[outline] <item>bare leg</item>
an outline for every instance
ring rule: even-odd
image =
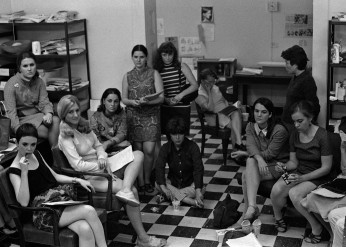
[[[129,164],[126,168],[125,170],[123,183],[122,188],[123,191],[126,192],[130,191],[134,183],[138,176],[140,170],[143,165],[143,161],[144,157],[143,153],[140,151],[135,151],[133,152],[134,156],[134,161]]]
[[[146,184],[150,184],[150,177],[152,170],[154,158],[154,154],[155,146],[156,142],[145,142],[143,143],[144,161],[144,183]]]
[[[242,120],[241,113],[238,111],[234,111],[231,115],[230,117],[231,121],[232,139],[233,141],[233,135],[235,138],[235,143],[236,143],[240,145],[242,144],[241,138],[242,126]],[[232,143],[233,145],[233,142]]]
[[[38,137],[44,139],[48,139],[48,128],[42,124],[38,127],[37,132],[38,130]]]
[[[90,242],[90,236],[87,235],[93,235],[94,239],[94,244],[96,240],[97,247],[107,247],[103,227],[100,221],[94,208],[88,205],[80,205],[76,206],[67,207],[63,212],[59,222],[59,227],[64,227],[81,220],[85,221],[90,227],[93,234],[88,231],[82,236],[88,238],[87,240],[83,239],[82,241]],[[88,230],[84,227],[78,228],[82,230]],[[95,246],[93,245],[79,245],[82,246]],[[71,226],[74,227],[76,226]]]
[[[140,169],[138,175],[138,184],[139,186],[143,186],[145,184],[144,179],[144,165],[143,163],[140,167]],[[135,142],[133,143],[134,149],[135,150],[139,150],[143,152],[144,152],[143,147],[143,143],[141,142]],[[144,156],[144,160],[145,162],[145,158]]]
[[[94,234],[89,224],[84,220],[79,220],[69,225],[68,224],[68,228],[75,232],[78,235],[79,239],[79,246],[91,247],[95,247],[95,239]]]
[[[305,217],[310,224],[312,229],[312,233],[315,235],[319,235],[322,231],[323,227],[315,217],[306,210],[306,208],[301,205],[300,201],[304,198],[306,197],[306,195],[316,188],[316,185],[309,181],[307,181],[299,184],[292,188],[289,192],[289,196],[294,206],[297,210],[300,213]]]
[[[274,185],[272,189],[270,197],[272,202],[274,214],[275,219],[278,220],[282,219],[282,210],[283,208],[286,204],[289,191],[295,185],[291,184],[287,185],[282,178],[280,178]]]

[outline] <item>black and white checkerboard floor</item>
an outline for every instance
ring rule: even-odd
[[[206,184],[205,203],[205,209],[197,209],[186,206],[181,206],[180,211],[174,211],[171,204],[165,203],[157,205],[154,194],[141,196],[141,210],[142,220],[145,228],[149,234],[167,239],[169,247],[214,247],[221,246],[216,240],[215,228],[213,226],[213,210],[219,202],[223,200],[229,192],[232,198],[237,200],[241,203],[238,210],[242,212],[244,208],[242,190],[241,186],[237,183],[236,176],[242,173],[244,167],[239,166],[229,159],[227,162],[227,166],[223,166],[221,141],[208,136],[203,161],[205,170],[204,175],[204,183]],[[311,231],[308,226],[307,221],[293,209],[288,209],[285,216],[288,223],[289,227],[286,233],[279,233],[275,230],[271,202],[269,199],[258,196],[257,202],[261,211],[260,218],[262,222],[261,233],[258,238],[260,242],[263,246],[287,247],[301,247],[316,246],[323,247],[327,246],[328,242],[322,242],[318,245],[306,244],[302,237]],[[108,232],[109,246],[114,247],[120,247],[135,246],[131,242],[134,232],[132,227],[125,214],[111,213],[108,218]],[[200,124],[196,114],[192,114],[192,121],[190,137],[200,145],[201,141]],[[159,208],[157,212],[152,211],[153,207]],[[118,222],[125,225],[119,226]]]
[[[242,188],[237,182],[236,175],[242,173],[244,167],[239,166],[229,159],[227,162],[227,166],[223,166],[221,140],[207,137],[205,152],[203,160],[205,170],[204,177],[204,182],[207,186],[205,196],[205,205],[204,209],[197,209],[186,206],[182,206],[179,211],[174,211],[171,204],[165,203],[157,205],[154,195],[148,196],[141,196],[141,206],[142,218],[145,228],[149,234],[159,236],[167,239],[169,247],[216,247],[219,245],[216,239],[215,229],[213,226],[213,210],[220,200],[221,202],[229,192],[232,198],[241,202],[238,211],[243,211],[244,206],[243,201]],[[289,225],[289,227],[286,233],[279,233],[275,230],[271,203],[270,199],[268,199],[258,196],[257,200],[261,213],[260,218],[262,222],[261,233],[258,238],[262,246],[289,247],[327,246],[328,242],[322,242],[317,245],[308,244],[303,241],[303,236],[311,231],[308,226],[307,222],[298,212],[293,209],[288,209],[285,216]],[[112,240],[111,246],[132,246],[131,241],[132,235],[134,231],[126,218],[120,221],[129,226],[116,230],[112,229],[112,218],[110,215],[109,222],[108,238]],[[190,137],[200,145],[201,141],[200,124],[196,114],[192,114],[192,121]],[[154,212],[150,209],[157,207],[158,211]]]

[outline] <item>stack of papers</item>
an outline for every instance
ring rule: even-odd
[[[249,233],[249,234],[243,237],[238,238],[234,239],[228,239],[226,242],[228,246],[235,247],[262,247],[262,246],[257,239],[253,233]]]

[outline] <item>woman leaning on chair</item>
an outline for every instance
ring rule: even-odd
[[[16,133],[16,141],[18,148],[18,152],[8,171],[10,180],[13,186],[17,201],[23,206],[39,207],[47,200],[54,195],[64,192],[64,196],[71,195],[72,188],[67,184],[76,182],[89,191],[94,189],[90,182],[79,178],[74,178],[62,175],[56,173],[48,166],[39,152],[35,150],[37,142],[38,136],[37,130],[34,125],[27,123],[18,127]],[[59,219],[59,227],[67,227],[78,234],[79,238],[79,246],[94,247],[94,246],[107,247],[103,227],[94,208],[88,205],[76,205],[74,206],[55,206],[51,208],[57,212]],[[39,229],[47,231],[52,231],[52,227],[53,218],[45,211],[38,211],[33,214],[33,224]],[[65,184],[60,186],[58,183]]]
[[[329,174],[332,164],[332,151],[328,139],[328,134],[326,130],[314,124],[312,121],[314,117],[312,104],[308,101],[302,101],[295,103],[292,107],[292,118],[295,128],[290,137],[290,160],[284,164],[279,162],[276,170],[281,171],[285,168],[289,171],[288,184],[281,178],[275,184],[271,192],[271,199],[273,207],[275,220],[276,220],[275,226],[279,232],[285,232],[288,228],[283,218],[283,214],[282,210],[286,203],[288,195],[295,208],[307,219],[311,226],[312,230],[311,234],[304,241],[311,243],[317,243],[321,241],[322,237],[323,229],[317,219],[310,214],[307,209],[302,206],[301,201],[309,193],[319,185],[326,182],[330,179]]]
[[[95,134],[90,128],[88,121],[81,117],[80,108],[80,104],[77,98],[72,95],[66,95],[59,100],[57,110],[58,114],[61,119],[59,140],[58,143],[59,147],[63,152],[68,160],[72,168],[78,171],[108,172],[113,178],[112,189],[118,199],[123,201],[127,204],[126,207],[127,214],[133,227],[138,235],[137,246],[142,247],[157,247],[164,246],[166,241],[155,237],[147,235],[143,226],[141,219],[139,208],[138,194],[136,189],[133,184],[137,177],[143,162],[143,155],[141,151],[134,151],[134,161],[113,172],[110,169],[110,164],[108,163],[107,154],[104,150],[102,145],[98,140]],[[103,177],[96,177],[88,176],[87,178],[94,187],[96,191],[103,192],[107,191],[108,185],[108,180]]]
[[[268,98],[258,98],[253,105],[253,112],[254,122],[249,122],[246,128],[246,147],[247,151],[236,151],[231,154],[233,158],[248,157],[246,164],[246,169],[242,175],[242,182],[245,206],[243,218],[242,220],[248,220],[253,221],[259,216],[259,210],[256,204],[257,191],[260,183],[260,181],[278,179],[281,174],[275,170],[276,162],[286,162],[289,156],[288,145],[289,133],[282,123],[275,118],[274,105]]]

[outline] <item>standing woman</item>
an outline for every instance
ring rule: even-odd
[[[275,226],[279,232],[284,232],[288,229],[283,217],[282,210],[286,203],[288,195],[294,206],[307,220],[310,224],[312,231],[310,235],[304,241],[314,244],[320,242],[322,238],[322,227],[318,220],[310,214],[306,208],[302,206],[301,201],[309,193],[320,185],[330,180],[329,172],[332,166],[332,153],[328,138],[328,134],[326,130],[312,123],[314,116],[314,109],[312,103],[308,101],[301,101],[292,105],[292,118],[295,128],[290,137],[290,156],[289,161],[284,164],[279,162],[275,169],[282,171],[284,167],[289,171],[288,184],[281,178],[274,185],[271,192],[271,199],[273,207],[274,215],[276,221]]]
[[[48,97],[45,84],[39,76],[37,69],[36,59],[34,54],[30,52],[23,52],[17,58],[17,66],[18,72],[12,77],[9,80],[6,84],[4,90],[4,97],[8,115],[11,120],[11,127],[13,132],[15,133],[19,126],[24,123],[31,123],[38,129],[38,137],[41,138],[48,139],[51,146],[57,145],[57,143],[59,132],[59,123],[60,121],[58,117],[53,115],[53,106]]]
[[[179,63],[177,50],[172,42],[163,42],[158,49],[154,64],[154,68],[160,73],[163,82],[164,92],[164,103],[161,107],[161,129],[162,133],[166,134],[166,127],[169,120],[173,117],[180,117],[184,119],[186,126],[191,126],[190,125],[190,115],[191,109],[190,102],[184,102],[183,97],[198,90],[198,84],[189,67],[184,63]],[[189,127],[186,130],[185,136],[189,135]],[[190,85],[186,89],[185,85]]]
[[[161,77],[157,71],[147,66],[147,60],[148,52],[145,46],[141,45],[136,45],[132,50],[131,54],[133,62],[135,66],[132,70],[126,73],[123,78],[122,87],[123,102],[127,107],[127,114],[129,141],[132,142],[134,149],[143,151],[144,155],[144,169],[141,170],[138,177],[139,183],[139,191],[150,193],[154,192],[154,188],[150,181],[150,177],[152,170],[154,159],[155,144],[161,139],[160,116],[160,105],[164,99],[162,94],[152,100],[148,100],[144,97],[152,94],[162,92],[163,88]]]

